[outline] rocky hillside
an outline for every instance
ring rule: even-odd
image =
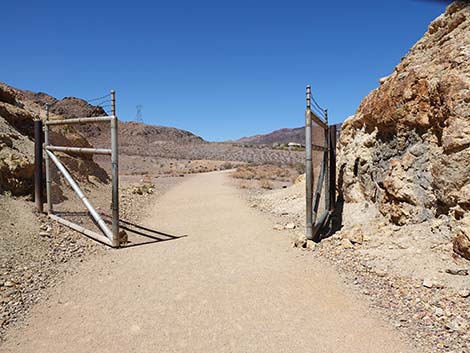
[[[214,161],[221,165],[223,161],[244,162],[261,164],[266,163],[285,165],[290,165],[303,162],[304,157],[301,151],[293,151],[273,150],[264,146],[251,146],[228,143],[216,143],[206,142],[200,137],[188,131],[171,127],[157,126],[134,122],[128,122],[121,120],[119,124],[119,139],[120,171],[125,174],[148,173],[165,174],[175,169],[176,161],[208,161],[208,165],[213,165]],[[69,97],[59,100],[47,94],[28,91],[15,90],[16,94],[21,96],[23,101],[34,106],[37,111],[42,110],[46,103],[52,104],[50,110],[53,116],[69,118],[106,115],[106,113],[101,107],[91,105],[84,100],[77,98]],[[109,124],[91,124],[84,126],[73,126],[88,141],[85,143],[95,147],[110,148],[110,129]],[[95,156],[94,160],[105,169],[109,170],[109,158],[105,156]],[[187,163],[188,167],[183,169],[194,170],[194,164]],[[56,145],[60,135],[55,134],[53,141]],[[61,141],[60,145],[70,145],[65,141]],[[206,171],[203,165],[201,171]]]
[[[305,143],[305,130],[303,126],[298,128],[285,128],[273,131],[273,132],[265,134],[260,134],[248,137],[243,137],[234,142],[249,144],[263,144],[282,143],[286,143],[293,142],[303,144]]]
[[[95,106],[82,99],[74,97],[66,97],[60,100],[45,93],[41,92],[35,92],[27,90],[22,90],[21,92],[26,99],[44,108],[45,104],[50,104],[50,113],[62,116],[66,118],[80,118],[85,117],[106,116],[107,114],[101,106]],[[78,131],[87,139],[94,136],[100,135],[101,129],[98,124],[89,124],[87,125],[78,125],[73,127]]]
[[[54,114],[63,116],[69,118],[76,118],[98,116],[105,116],[106,114],[104,110],[101,106],[94,106],[79,98],[73,97],[66,97],[60,100],[45,93],[41,92],[34,92],[27,90],[22,90],[21,92],[26,99],[43,107],[46,103],[51,105],[50,112]]]
[[[470,59],[470,5],[465,2],[455,2],[447,8],[446,12],[431,23],[425,35],[412,48],[390,75],[380,80],[380,86],[369,94],[361,103],[355,115],[343,124],[338,164],[339,176],[339,186],[347,202],[373,201],[389,220],[398,225],[422,223],[437,218],[451,230],[456,252],[470,259]]]
[[[298,128],[285,128],[273,131],[273,132],[265,134],[260,134],[248,137],[244,137],[239,139],[233,142],[247,144],[265,144],[270,145],[274,143],[286,144],[290,142],[305,144],[305,127],[300,127]],[[314,140],[319,141],[323,140],[322,133],[323,135],[323,131],[320,127],[313,127]],[[336,124],[338,133],[338,137],[341,130],[341,124]]]
[[[121,121],[119,125],[119,144],[122,152],[127,152],[130,154],[138,154],[139,149],[146,150],[150,147],[164,143],[174,142],[180,144],[187,144],[205,142],[202,138],[188,131],[170,127],[157,126],[134,122],[127,122]],[[109,146],[110,140],[111,139],[109,126],[95,124],[95,131],[85,134],[88,140],[93,144],[100,147]]]
[[[121,155],[136,156],[150,156],[162,159],[208,160],[229,161],[239,161],[253,163],[266,163],[289,164],[298,162],[303,160],[303,154],[290,151],[274,151],[269,148],[260,148],[264,146],[249,148],[244,147],[239,144],[208,142],[188,131],[164,126],[156,126],[133,122],[120,122],[119,129],[119,146]],[[94,144],[101,147],[109,146],[110,137],[109,132],[103,125],[101,133],[95,136],[87,135],[88,139]]]
[[[45,117],[44,102],[56,102],[55,98],[40,93],[35,99],[33,93],[19,90],[0,82],[0,193],[7,191],[15,195],[26,195],[32,193],[34,168],[34,150],[33,119]],[[106,172],[95,163],[91,157],[83,159],[61,154],[61,158],[75,176],[82,181],[86,181],[89,176],[94,176],[104,182],[108,179]],[[57,145],[90,147],[90,145],[86,139],[72,127],[54,127],[51,131],[51,142]],[[53,118],[64,118],[53,110],[51,116]],[[56,182],[60,182],[59,176],[54,172],[54,178]]]

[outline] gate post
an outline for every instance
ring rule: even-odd
[[[312,122],[310,106],[311,94],[311,90],[310,85],[307,85],[306,90],[306,100],[305,123],[305,131],[306,157],[306,161],[305,165],[306,171],[306,238],[313,241],[313,221],[312,217],[313,195],[313,176],[312,153]]]
[[[112,232],[113,236],[112,241],[112,247],[120,247],[119,222],[119,184],[118,161],[118,120],[116,114],[115,95],[115,91],[111,90],[112,108],[111,129],[111,146],[112,180]]]
[[[334,210],[336,207],[336,138],[337,132],[336,125],[331,125],[329,128],[329,139],[330,143],[329,147],[330,165],[330,187],[329,191],[330,195],[330,210]]]
[[[43,153],[42,149],[43,139],[43,128],[42,119],[38,118],[34,120],[34,127],[35,165],[34,182],[35,198],[35,202],[36,208],[38,212],[43,213]]]
[[[325,120],[327,127],[324,131],[325,145],[324,143],[325,149],[324,153],[326,154],[325,163],[325,210],[328,211],[331,209],[330,190],[330,136],[328,122],[328,110],[324,109]]]
[[[46,192],[47,206],[48,204],[47,211],[50,215],[51,214],[53,213],[53,209],[51,193],[51,182],[52,184],[51,175],[50,162],[48,154],[46,153],[45,156],[46,181]],[[47,122],[49,119],[49,109],[50,105],[46,103],[46,124],[44,124],[44,147],[45,151],[47,150],[46,149],[49,145],[49,125],[48,127]]]

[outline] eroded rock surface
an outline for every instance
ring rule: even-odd
[[[54,102],[55,98],[42,94],[38,94],[43,100],[31,98],[32,92],[21,91],[0,82],[0,193],[7,191],[14,195],[27,195],[32,193],[34,172],[34,144],[33,123],[34,119],[45,118],[44,104]],[[93,161],[92,155],[78,158],[74,155],[59,153],[61,159],[71,172],[79,181],[86,182],[89,176],[93,176],[105,183],[108,179],[107,173]],[[71,146],[92,147],[87,140],[71,126],[61,126],[51,129],[50,137],[52,145]],[[54,183],[63,183],[56,169],[52,167]],[[61,115],[51,114],[51,118],[64,119]]]
[[[380,86],[369,94],[361,103],[355,115],[345,121],[339,145],[340,152],[338,161],[339,185],[346,202],[359,202],[367,200],[375,202],[381,213],[394,223],[399,225],[419,223],[437,218],[450,218],[454,230],[470,234],[470,111],[470,4],[463,2],[455,2],[448,7],[445,13],[431,23],[426,34],[413,47],[389,76],[380,80]]]

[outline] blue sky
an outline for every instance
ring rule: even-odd
[[[10,1],[2,3],[2,51],[0,57],[0,80],[19,88],[45,92],[57,97],[72,96],[91,98],[104,95],[113,87],[117,92],[118,115],[121,120],[134,120],[137,104],[143,105],[142,116],[146,123],[178,127],[189,130],[211,141],[233,139],[286,127],[297,127],[303,124],[305,84],[311,84],[313,93],[319,103],[329,109],[331,121],[336,123],[353,114],[363,97],[378,84],[378,79],[390,73],[407,51],[426,32],[429,22],[445,10],[446,2],[425,0],[363,1],[222,1],[82,1],[77,2],[61,1]]]

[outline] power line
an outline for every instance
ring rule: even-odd
[[[109,94],[106,95],[101,97],[99,97],[87,100],[85,101],[89,102],[92,102],[100,100],[102,100],[109,97],[111,95]]]

